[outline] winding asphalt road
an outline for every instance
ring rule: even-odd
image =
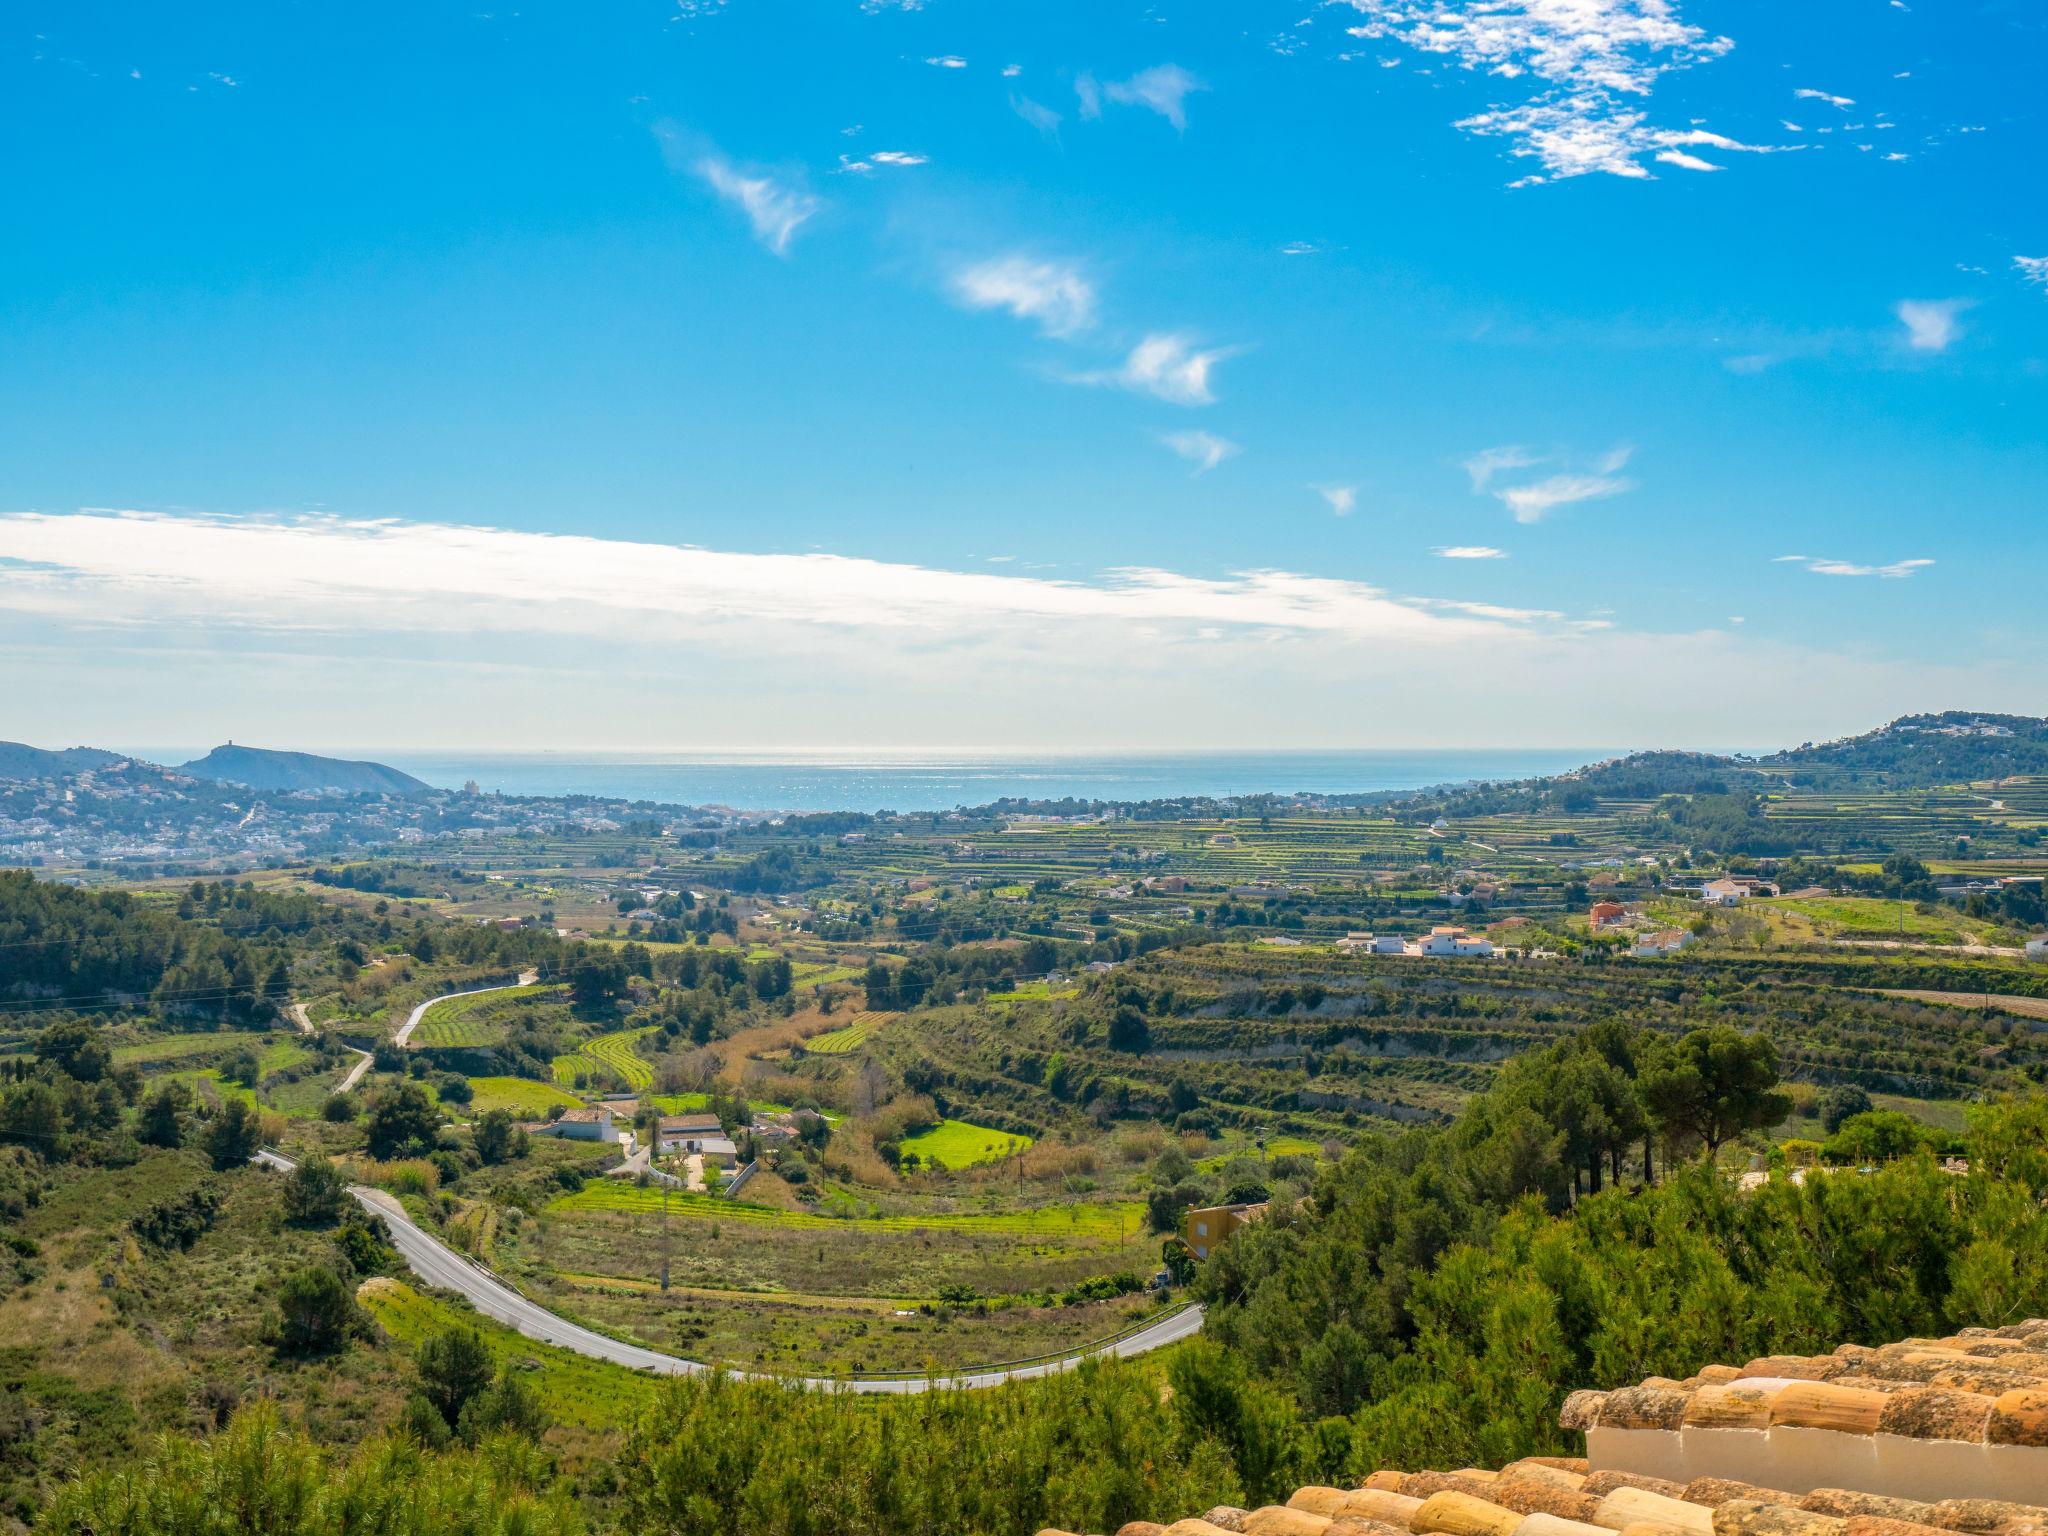
[[[482,1314],[533,1339],[596,1359],[667,1376],[705,1373],[711,1367],[624,1342],[563,1319],[518,1293],[476,1262],[452,1250],[416,1224],[391,1195],[359,1184],[348,1190],[367,1211],[386,1220],[396,1248],[417,1277],[427,1285],[460,1293]],[[1091,1357],[1133,1357],[1192,1336],[1202,1328],[1203,1309],[1197,1304],[1169,1314],[1136,1331],[1057,1359],[997,1366],[940,1377],[862,1376],[799,1379],[804,1386],[866,1394],[911,1394],[937,1387],[982,1388],[1059,1373]],[[295,1162],[266,1148],[255,1154],[253,1161],[278,1171],[291,1172]]]

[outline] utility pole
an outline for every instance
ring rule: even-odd
[[[670,1287],[669,1199],[670,1185],[665,1177],[660,1181],[663,1195],[662,1210],[662,1255],[660,1289],[665,1295]]]

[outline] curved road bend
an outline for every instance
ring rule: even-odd
[[[530,1338],[597,1359],[660,1374],[685,1375],[705,1372],[710,1367],[614,1339],[559,1317],[506,1285],[482,1266],[452,1250],[417,1225],[388,1193],[362,1186],[350,1186],[350,1192],[369,1213],[385,1218],[397,1249],[415,1274],[428,1285],[460,1293],[482,1314]],[[1203,1308],[1192,1305],[1131,1334],[1058,1359],[932,1378],[898,1377],[799,1378],[800,1385],[868,1394],[905,1394],[923,1392],[930,1386],[979,1388],[1052,1375],[1091,1357],[1139,1355],[1194,1335],[1202,1327]],[[265,1148],[252,1160],[279,1171],[291,1171],[294,1162]]]

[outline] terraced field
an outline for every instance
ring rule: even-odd
[[[887,1011],[870,1011],[856,1014],[847,1026],[811,1038],[803,1043],[807,1053],[830,1055],[847,1054],[857,1049],[890,1020],[898,1015]]]
[[[508,1021],[530,1010],[560,1011],[566,1003],[567,989],[558,985],[510,990],[491,990],[453,997],[436,1005],[423,1017],[412,1038],[413,1045],[430,1048],[485,1048],[503,1041]]]
[[[555,1057],[551,1064],[554,1082],[565,1087],[614,1080],[630,1090],[644,1089],[653,1083],[653,1067],[635,1051],[636,1042],[654,1030],[653,1025],[598,1035],[582,1043],[576,1052]]]

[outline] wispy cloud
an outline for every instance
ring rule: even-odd
[[[1508,485],[1497,484],[1502,476],[1570,458],[1563,454],[1537,454],[1523,447],[1510,445],[1485,449],[1462,462],[1474,493],[1489,493],[1506,505],[1519,523],[1535,523],[1560,506],[1614,496],[1634,489],[1634,481],[1619,477],[1633,455],[1633,446],[1619,445],[1600,455],[1535,481]]]
[[[1540,457],[1519,446],[1499,446],[1483,450],[1462,462],[1475,493],[1485,490],[1497,474],[1534,466],[1542,462]]]
[[[1633,179],[1648,178],[1645,158],[1691,170],[1719,169],[1696,153],[1698,127],[1680,131],[1657,127],[1643,106],[1664,74],[1726,55],[1734,43],[1681,20],[1674,0],[1343,0],[1364,19],[1347,31],[1353,36],[1401,45],[1419,54],[1447,57],[1465,70],[1531,84],[1529,98],[1466,117],[1456,125],[1476,134],[1509,138],[1514,156],[1533,159],[1541,168],[1518,185],[1598,172]],[[1723,141],[1716,148],[1751,151],[1763,148]]]
[[[1014,254],[967,266],[952,274],[952,289],[961,303],[973,309],[1003,309],[1019,319],[1036,322],[1046,335],[1067,337],[1086,329],[1094,323],[1096,300],[1095,288],[1074,265]]]
[[[1177,333],[1153,333],[1141,339],[1118,369],[1072,375],[1072,382],[1123,387],[1179,405],[1193,406],[1213,403],[1215,398],[1210,385],[1210,374],[1217,363],[1235,354],[1232,348],[1200,349],[1185,335]]]
[[[1961,335],[1960,316],[1971,301],[1961,299],[1932,301],[1912,300],[1901,301],[1895,308],[1896,315],[1905,328],[1907,345],[1914,350],[1936,352],[1944,351]]]
[[[1517,522],[1528,524],[1538,522],[1558,507],[1615,496],[1633,489],[1635,482],[1614,476],[1559,473],[1530,484],[1496,489],[1493,494],[1508,507]]]
[[[1357,491],[1355,486],[1340,484],[1320,484],[1309,487],[1328,504],[1333,514],[1340,517],[1348,516],[1355,510]]]
[[[1424,642],[1511,636],[1549,629],[1556,618],[1546,611],[1500,608],[1477,616],[1446,600],[1398,596],[1366,583],[1267,569],[1201,578],[1155,568],[1120,569],[1086,581],[943,569],[824,554],[754,554],[642,542],[439,524],[329,518],[251,519],[110,512],[0,515],[0,557],[27,565],[0,592],[0,608],[98,625],[185,622],[286,632],[484,631],[614,637],[624,615],[642,633],[680,638],[737,622],[960,636],[1012,629],[1034,630],[1050,619],[1125,625],[1206,626]]]
[[[1824,557],[1814,557],[1801,554],[1776,556],[1774,562],[1796,564],[1815,574],[1839,577],[1873,577],[1883,579],[1905,579],[1936,563],[1932,558],[1912,558],[1881,565],[1862,564]]]
[[[1122,104],[1141,106],[1163,117],[1178,131],[1186,131],[1186,99],[1191,94],[1209,89],[1206,84],[1179,65],[1168,63],[1142,70],[1126,80],[1103,83],[1102,91],[1107,98]]]
[[[1237,456],[1241,450],[1238,444],[1206,431],[1188,430],[1163,435],[1160,441],[1180,457],[1194,465],[1194,475],[1206,474],[1226,460]]]
[[[670,167],[703,179],[721,199],[743,211],[758,241],[777,255],[786,255],[798,230],[820,210],[821,202],[798,185],[761,169],[740,166],[702,138],[665,122],[653,130]]]
[[[1027,123],[1048,139],[1057,139],[1062,117],[1060,113],[1027,96],[1014,93],[1010,98],[1011,109]]]
[[[2048,290],[2048,256],[2029,257],[2025,256],[2015,256],[2012,260],[2021,280]]]
[[[1460,560],[1492,560],[1508,558],[1505,552],[1495,547],[1464,545],[1462,546],[1438,546],[1433,553],[1442,558]]]
[[[967,68],[968,61],[961,56],[948,54],[928,57],[923,61],[928,65],[949,70],[958,70]]]
[[[876,164],[903,167],[912,167],[928,164],[929,157],[923,154],[892,150],[877,151],[870,157]]]
[[[1834,94],[1812,88],[1796,88],[1793,94],[1795,98],[1825,102],[1841,110],[1847,110],[1856,104],[1853,98]]]

